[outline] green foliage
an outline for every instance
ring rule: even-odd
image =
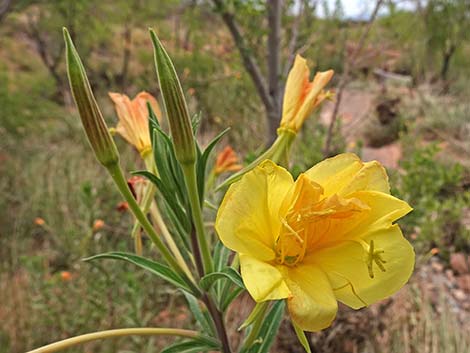
[[[434,144],[427,147],[414,149],[400,164],[404,171],[396,176],[392,184],[396,187],[395,194],[409,203],[414,209],[412,213],[405,218],[403,222],[409,234],[413,232],[417,235],[416,243],[424,252],[432,247],[438,247],[444,256],[448,256],[450,251],[457,251],[467,249],[470,245],[470,233],[461,222],[464,210],[468,205],[470,198],[470,192],[462,190],[463,167],[458,164],[446,164],[439,161],[437,157],[438,149]]]

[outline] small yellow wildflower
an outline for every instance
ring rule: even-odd
[[[216,162],[214,167],[214,171],[215,175],[219,175],[225,172],[231,171],[232,172],[241,170],[243,165],[239,164],[239,160],[237,155],[231,146],[226,146],[217,156]]]
[[[141,92],[131,101],[127,95],[110,92],[109,95],[115,105],[115,107],[119,120],[116,131],[131,144],[136,147],[140,154],[143,156],[151,150],[151,143],[148,124],[149,115],[147,107],[147,102],[149,102],[158,119],[161,119],[161,111],[158,103],[153,96],[146,92]]]
[[[411,207],[405,202],[390,195],[388,178],[383,167],[376,161],[364,163],[355,155],[347,153],[325,160],[301,174],[295,182],[289,172],[268,160],[244,175],[241,180],[231,185],[219,209],[216,221],[216,229],[221,240],[227,247],[239,253],[241,274],[247,289],[255,301],[286,299],[292,320],[302,329],[308,331],[317,331],[329,326],[336,315],[338,300],[355,309],[371,304],[392,294],[404,285],[410,277],[414,264],[414,252],[409,242],[405,240],[398,225],[393,223],[411,211]]]
[[[298,132],[306,118],[310,115],[314,108],[318,106],[322,101],[332,95],[328,92],[324,92],[323,89],[332,78],[334,71],[330,70],[323,72],[317,72],[312,82],[309,81],[310,71],[304,58],[299,55],[297,55],[293,66],[289,73],[286,84],[283,105],[282,119],[280,125],[281,129],[287,129],[294,132]]]

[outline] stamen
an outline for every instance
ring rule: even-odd
[[[366,262],[368,270],[369,276],[372,280],[374,277],[373,266],[374,262],[379,268],[382,272],[386,272],[384,265],[386,262],[381,255],[385,251],[380,249],[375,250],[374,240],[371,240],[369,244],[362,240],[360,242],[367,254]]]

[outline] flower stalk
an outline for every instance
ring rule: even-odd
[[[92,341],[110,338],[129,336],[145,336],[164,335],[195,339],[200,336],[198,332],[190,330],[171,328],[126,328],[122,329],[109,330],[85,334],[60,341],[38,348],[26,353],[51,353],[59,351]]]

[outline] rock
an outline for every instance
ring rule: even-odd
[[[464,291],[460,289],[457,289],[452,291],[454,298],[460,301],[465,301],[463,300],[467,299],[467,296]]]
[[[452,269],[458,274],[465,274],[470,273],[470,270],[467,258],[463,253],[455,253],[451,255],[450,260],[450,264]]]
[[[470,293],[470,274],[465,274],[457,277],[457,281],[459,288],[466,292],[466,293]]]

